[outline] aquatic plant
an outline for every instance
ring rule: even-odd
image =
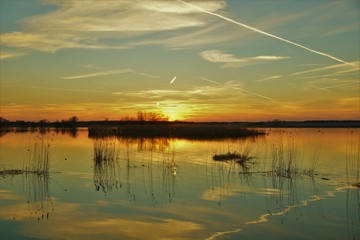
[[[51,150],[51,146],[53,139],[54,138],[48,139],[46,139],[44,135],[39,135],[36,140],[31,145],[30,141],[28,146],[27,153],[27,158],[24,164],[23,168],[24,172],[29,173],[43,174],[47,175],[49,174],[50,164]]]
[[[93,178],[96,191],[102,190],[105,194],[108,191],[112,190],[113,186],[117,188],[119,186],[119,182],[117,178],[118,154],[116,143],[112,142],[108,139],[96,139],[94,142],[93,160],[94,166],[94,176]]]
[[[245,163],[245,162],[250,160],[254,158],[248,155],[242,154],[236,152],[230,153],[232,152],[229,152],[225,154],[216,154],[213,156],[213,160],[218,161],[234,161],[240,164],[241,163]]]
[[[5,169],[0,171],[0,175],[4,177],[8,175],[32,174],[43,175],[49,175],[50,165],[51,150],[52,146],[53,138],[47,138],[43,135],[38,135],[33,143],[29,142],[27,149],[27,155],[23,162],[23,166],[22,169]]]
[[[271,170],[268,172],[272,175],[290,178],[300,173],[300,170],[298,165],[297,156],[297,146],[295,141],[294,136],[290,135],[287,142],[287,148],[285,148],[283,139],[281,137],[278,142],[274,142],[271,146]]]

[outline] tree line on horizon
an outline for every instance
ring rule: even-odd
[[[115,120],[118,121],[142,121],[161,122],[168,122],[169,118],[168,117],[161,113],[153,112],[142,111],[138,111],[135,117],[131,117],[127,116],[123,117],[119,120]],[[79,118],[76,116],[72,116],[66,120],[60,120],[62,121],[57,120],[52,122],[47,120],[48,119],[41,119],[38,121],[31,121],[19,120],[11,121],[4,118],[0,116],[0,123],[8,123],[13,122],[21,124],[22,123],[29,123],[29,122],[42,124],[53,123],[75,123],[79,122]],[[109,121],[109,119],[105,117],[104,121]]]

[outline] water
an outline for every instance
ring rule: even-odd
[[[359,188],[351,185],[358,180],[360,129],[267,129],[268,134],[263,137],[234,140],[194,141],[179,139],[128,139],[114,138],[90,139],[86,128],[73,132],[47,132],[42,135],[38,132],[10,132],[0,137],[0,169],[21,169],[39,135],[50,144],[50,176],[30,174],[0,176],[0,226],[2,239],[360,239],[360,200]],[[213,161],[213,155],[234,152],[243,153],[248,150],[253,158],[247,169],[232,161],[225,162]],[[288,177],[271,174],[273,158],[293,159],[292,172]],[[100,160],[99,153],[108,156],[108,160]],[[314,165],[315,174],[308,174]]]

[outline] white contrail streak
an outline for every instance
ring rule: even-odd
[[[211,80],[208,79],[204,77],[200,77],[201,81],[202,80],[216,84],[221,84],[221,83]]]
[[[119,69],[117,70],[111,70],[98,72],[86,74],[74,76],[60,77],[62,79],[70,79],[68,80],[75,79],[79,79],[95,77],[101,76],[112,75],[124,73],[134,72],[133,71],[132,69]]]
[[[171,84],[176,80],[176,76],[170,81],[170,85]]]
[[[269,97],[263,95],[257,94],[258,93],[248,91],[241,88],[236,87],[234,88],[243,92],[245,92],[252,95],[262,98],[269,100],[277,104],[282,105],[280,104],[275,100]]]
[[[195,8],[200,11],[220,18],[227,21],[243,27],[258,33],[271,37],[290,44],[299,47],[316,54],[324,56],[339,62],[353,66],[355,65],[338,58],[326,53],[320,52],[302,45],[283,38],[269,33],[250,26],[231,19],[222,15],[208,11],[202,8],[197,6],[181,0],[177,0],[177,1],[192,7]]]

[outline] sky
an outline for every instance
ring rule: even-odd
[[[6,119],[36,121],[43,119],[50,121],[63,120],[75,115],[81,120],[118,120],[128,117],[135,117],[138,111],[152,112],[166,115],[171,120],[206,121],[270,121],[274,119],[287,120],[360,120],[360,29],[360,0],[320,0],[306,1],[284,0],[121,0],[0,0],[0,116]]]

